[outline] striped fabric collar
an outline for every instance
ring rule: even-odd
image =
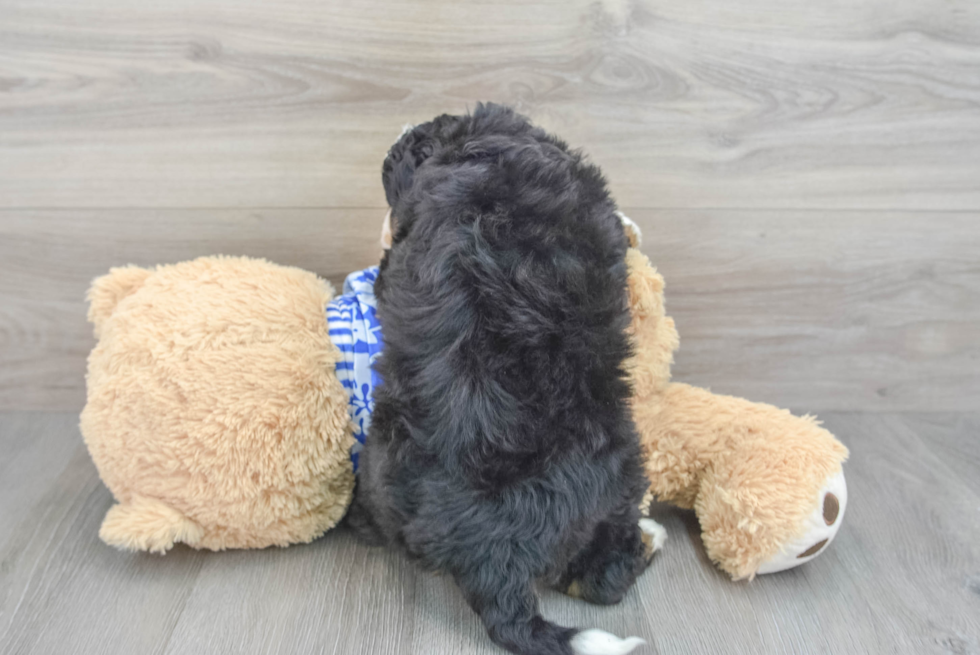
[[[374,407],[373,390],[380,382],[380,378],[372,367],[382,350],[381,327],[376,315],[377,308],[374,293],[374,284],[378,274],[378,267],[374,266],[349,274],[344,283],[342,293],[327,305],[328,334],[340,351],[342,359],[336,363],[336,374],[349,395],[349,410],[355,442],[350,455],[356,473],[358,465],[358,456],[365,442]]]

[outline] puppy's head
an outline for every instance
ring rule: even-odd
[[[478,103],[472,114],[455,115],[443,114],[428,122],[416,126],[406,125],[398,139],[389,150],[382,168],[382,181],[389,207],[382,233],[382,244],[386,249],[400,240],[408,226],[406,222],[411,220],[409,203],[405,202],[416,183],[417,175],[428,159],[438,157],[439,153],[450,153],[454,161],[487,154],[482,150],[473,147],[472,140],[478,137],[493,135],[504,137],[514,136],[528,132],[532,127],[527,119],[507,107],[491,103]]]
[[[390,148],[382,165],[382,183],[389,206],[393,206],[406,190],[410,188],[416,170],[435,150],[435,143],[431,136],[430,122],[419,126],[406,124],[398,138]]]
[[[411,190],[417,170],[455,133],[464,120],[464,116],[442,115],[431,121],[417,126],[406,125],[398,139],[389,150],[382,167],[382,181],[389,207],[382,230],[382,246],[386,249],[391,247],[398,224],[398,208],[403,197]]]

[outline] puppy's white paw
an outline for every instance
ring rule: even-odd
[[[615,635],[598,629],[589,629],[578,633],[571,639],[570,644],[576,655],[625,655],[633,650],[638,646],[645,644],[645,640],[638,637],[629,637],[625,639],[621,639]]]
[[[648,548],[649,552],[648,556],[652,556],[658,550],[662,549],[667,539],[667,533],[663,526],[652,519],[646,518],[639,519],[639,526],[644,536],[644,541]]]

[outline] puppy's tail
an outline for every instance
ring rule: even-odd
[[[556,625],[545,620],[539,615],[532,585],[529,581],[526,585],[516,585],[487,594],[475,595],[471,586],[461,585],[471,605],[481,617],[491,639],[499,645],[518,655],[625,655],[646,642],[638,637],[620,638],[603,630],[593,629],[581,631]]]
[[[498,644],[519,655],[626,655],[637,647],[646,643],[643,639],[636,637],[621,638],[599,629],[579,630],[560,627],[549,622],[536,615],[528,627],[515,624],[500,626],[488,626],[490,636]]]

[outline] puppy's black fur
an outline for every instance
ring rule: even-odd
[[[496,643],[521,655],[569,655],[575,630],[558,627],[539,617],[533,583],[538,577],[566,589],[574,580],[575,590],[591,602],[617,603],[646,564],[637,508],[646,487],[622,363],[629,353],[624,232],[599,170],[565,145],[505,107],[487,104],[464,116],[443,115],[401,136],[383,164],[383,182],[395,223],[393,244],[383,260],[375,289],[386,346],[377,366],[382,378],[348,523],[370,542],[398,544],[427,567],[451,573]]]

